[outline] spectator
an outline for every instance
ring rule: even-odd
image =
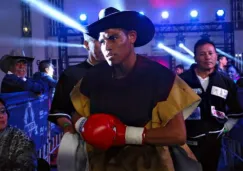
[[[0,98],[0,170],[3,171],[35,171],[37,167],[37,157],[35,149],[35,146],[32,140],[29,139],[26,134],[19,129],[14,127],[8,126],[8,118],[10,117],[5,105],[4,101]]]
[[[39,63],[39,72],[37,72],[33,75],[33,79],[36,80],[41,80],[48,83],[49,88],[55,88],[57,83],[57,82],[54,78],[53,80],[54,67],[50,61],[48,60],[44,60]]]
[[[44,92],[47,88],[44,82],[40,81],[35,81],[26,77],[27,73],[27,64],[33,62],[34,58],[22,56],[20,55],[15,56],[14,54],[10,55],[6,55],[1,58],[0,63],[0,68],[3,72],[7,73],[6,74],[2,80],[1,93],[7,93],[25,91],[31,91],[35,93],[40,93]]]
[[[218,55],[218,71],[223,73],[226,74],[227,74],[226,69],[226,68],[228,61],[226,57],[222,55]]]
[[[184,67],[181,63],[180,65],[177,65],[175,69],[176,74],[179,75],[183,73],[184,71]]]
[[[236,83],[238,80],[239,78],[240,80],[240,73],[239,69],[235,66],[233,65],[229,65],[227,68],[227,72],[231,80],[232,80]]]

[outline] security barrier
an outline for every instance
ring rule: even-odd
[[[243,119],[240,119],[234,127],[227,135],[222,138],[222,151],[220,160],[219,165],[219,171],[242,171],[243,169],[243,137],[241,133],[242,133],[243,129]]]
[[[49,96],[47,92],[47,94],[37,95],[31,92],[19,92],[15,93],[4,93],[0,94],[0,98],[4,100],[6,104],[6,108],[7,108],[10,114],[9,121],[9,125],[16,127],[24,131],[35,143],[39,158],[45,159],[50,163],[50,155],[59,145],[62,135],[61,131],[53,124],[49,123],[47,119],[49,111]]]

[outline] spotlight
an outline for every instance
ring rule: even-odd
[[[192,10],[190,13],[192,23],[193,22],[194,22],[198,21],[198,11],[196,10]]]
[[[225,18],[225,11],[221,9],[219,9],[216,13],[216,20],[219,21],[223,21]]]
[[[162,49],[164,46],[164,44],[162,43],[158,43],[158,48]]]
[[[144,15],[144,12],[142,11],[138,12],[142,15]]]
[[[179,47],[181,48],[185,46],[184,45],[183,43],[179,43]]]
[[[198,16],[198,11],[196,10],[192,10],[190,13],[191,17],[193,18],[197,18]]]
[[[80,19],[80,23],[83,25],[88,25],[87,16],[86,14],[80,14],[79,19]]]
[[[161,17],[164,19],[168,19],[169,17],[169,12],[168,11],[164,11],[161,13]]]
[[[180,34],[176,36],[176,46],[177,46],[181,47],[179,48],[184,47],[185,43],[185,36],[182,34]]]
[[[79,18],[80,18],[81,21],[83,21],[87,20],[87,18],[86,14],[81,14]]]
[[[29,28],[25,26],[24,28],[23,26],[23,32],[27,33],[28,31],[29,33]]]
[[[224,10],[218,10],[217,13],[218,16],[223,16],[224,14]]]

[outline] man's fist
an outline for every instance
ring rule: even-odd
[[[145,129],[143,128],[130,127],[123,124],[119,119],[112,115],[104,114],[95,114],[88,117],[90,118],[85,118],[83,117],[78,120],[75,125],[76,130],[78,131],[86,142],[92,145],[97,148],[105,150],[109,148],[114,145],[119,146],[119,145],[132,144],[142,144],[143,142],[144,137],[145,133]]]

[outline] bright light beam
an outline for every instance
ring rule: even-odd
[[[158,47],[164,50],[170,54],[174,57],[181,60],[190,65],[196,62],[192,59],[191,59],[183,54],[168,47],[161,43],[160,44],[159,42]]]
[[[240,60],[225,52],[217,48],[216,47],[216,51],[221,54],[231,59],[232,60],[236,61],[238,63],[242,64],[243,62]]]
[[[62,46],[65,47],[71,47],[76,48],[85,47],[81,44],[69,43],[61,43],[56,41],[46,40],[37,39],[29,38],[21,38],[23,39],[15,38],[9,38],[11,37],[5,38],[1,37],[0,40],[0,45],[2,44],[6,45],[23,46],[29,46],[46,47],[44,46],[51,47],[49,46],[56,47]]]
[[[74,20],[72,19],[68,16],[64,14],[60,11],[51,6],[51,4],[45,3],[43,1],[37,0],[21,0],[25,3],[29,5],[40,12],[49,17],[66,25],[72,28],[77,29],[77,30],[82,32],[83,33],[85,32],[85,28],[80,24]]]
[[[190,56],[194,57],[195,56],[193,52],[183,44],[179,46],[181,48],[187,52]]]

